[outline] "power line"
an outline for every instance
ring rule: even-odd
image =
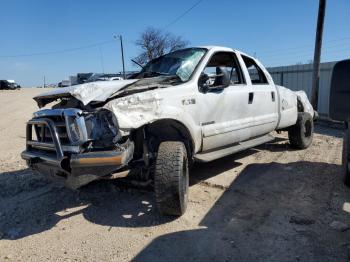
[[[294,47],[296,48],[281,49],[277,50],[274,52],[264,52],[260,51],[259,53],[263,54],[269,57],[287,53],[298,53],[308,51],[312,51],[313,53],[313,49],[311,46],[307,48],[306,47],[304,48],[298,47],[300,48]],[[349,42],[337,42],[339,43],[329,44],[325,44],[323,49],[331,49],[338,48],[344,46],[349,46],[350,44]]]
[[[172,21],[162,28],[162,30],[166,29],[171,26],[177,22],[191,11],[203,1],[204,0],[200,0],[196,2],[189,8],[180,15],[173,20]],[[127,42],[131,44],[135,44],[135,41],[125,40],[123,41],[126,42]]]
[[[265,53],[262,54],[261,57],[267,58],[282,57],[294,55],[301,55],[306,54],[313,53],[313,52],[312,48],[308,49],[298,50],[293,50],[290,52],[278,52],[265,55]],[[333,45],[329,46],[325,46],[322,48],[323,52],[332,52],[340,50],[344,51],[348,51],[349,49],[350,48],[342,49],[340,48],[346,46],[349,46],[349,43],[340,43]]]
[[[260,52],[265,54],[269,53],[273,53],[282,52],[288,50],[297,50],[302,49],[306,47],[310,47],[312,48],[314,47],[314,43],[309,43],[311,44],[307,44],[293,47],[289,48],[276,49],[264,50],[260,51]],[[345,38],[334,39],[322,42],[325,43],[340,42],[346,40],[350,40],[350,37],[343,37]]]
[[[266,56],[262,55],[263,58],[266,59],[283,58],[293,56],[314,54],[312,50],[301,50],[303,51],[293,52],[287,52],[283,54],[268,55]],[[335,53],[344,52],[342,53],[347,53],[350,51],[349,48],[339,48],[339,46],[335,49],[331,47],[326,48],[322,48],[324,54]]]
[[[47,55],[58,54],[76,51],[87,49],[95,47],[100,47],[100,46],[108,44],[114,42],[114,40],[110,40],[102,42],[101,42],[84,46],[66,49],[60,50],[43,52],[33,53],[24,54],[8,55],[0,55],[0,58],[12,58],[23,57],[40,56]]]
[[[59,54],[77,51],[85,49],[87,49],[95,47],[100,47],[107,44],[114,42],[113,40],[108,40],[110,41],[105,41],[84,46],[66,49],[60,50],[43,52],[31,53],[20,54],[8,55],[0,55],[0,58],[9,58],[26,57],[41,56],[48,55]],[[165,29],[171,26],[177,22],[186,15],[203,1],[204,0],[200,0],[196,2],[193,5],[180,15],[177,17],[163,28],[164,29]],[[134,44],[134,42],[130,41],[126,41],[133,44]]]
[[[311,45],[305,45],[293,48],[275,50],[275,52],[261,52],[260,60],[269,65],[278,63],[279,64],[284,64],[283,60],[289,60],[294,59],[298,61],[304,60],[302,61],[312,60],[313,52]],[[323,42],[326,43],[322,49],[322,61],[325,57],[327,60],[331,60],[330,58],[335,56],[337,54],[343,54],[342,60],[349,56],[350,50],[346,48],[349,44],[350,37],[346,37],[342,38],[334,39]],[[308,48],[302,48],[302,47],[311,46]]]
[[[294,62],[308,61],[312,61],[313,57],[312,51],[311,51],[307,54],[301,55],[297,56],[297,55],[292,56],[288,55],[279,57],[280,58],[266,59],[262,58],[261,60],[267,65],[276,64],[285,64],[285,60],[290,60],[294,59],[296,61]],[[345,52],[350,50],[349,49],[338,49],[340,50],[323,51],[322,57],[322,61],[328,60],[326,61],[333,61],[342,60],[348,58],[350,58],[350,52]]]
[[[196,2],[188,9],[176,18],[164,27],[162,28],[165,29],[171,26],[177,22],[186,15],[193,9],[200,4],[203,0],[200,0]]]

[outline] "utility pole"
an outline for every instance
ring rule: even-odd
[[[120,41],[120,45],[122,58],[123,74],[123,78],[126,79],[125,69],[124,54],[123,44],[122,37],[123,36],[119,35],[117,36],[113,36],[116,38],[118,37]]]
[[[313,75],[312,86],[311,99],[311,103],[314,109],[317,110],[318,104],[318,98],[320,71],[321,47],[322,49],[322,40],[324,24],[325,13],[326,5],[326,0],[319,0],[319,6],[317,24],[314,55],[313,66]]]
[[[44,75],[43,82],[43,88],[46,88],[46,77]]]

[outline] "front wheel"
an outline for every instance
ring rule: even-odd
[[[288,135],[291,146],[298,149],[304,149],[310,146],[312,142],[313,137],[314,127],[313,119],[310,113],[303,112],[299,112],[298,114],[298,118],[296,124],[290,127],[288,131]]]
[[[180,216],[186,211],[188,199],[189,176],[188,167],[188,161],[187,152],[183,142],[176,141],[166,141],[159,144],[154,177],[154,183],[157,206],[161,214]]]

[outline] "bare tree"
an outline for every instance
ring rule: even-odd
[[[183,40],[181,36],[176,36],[168,32],[163,31],[159,29],[156,29],[152,27],[148,27],[145,31],[141,33],[140,38],[134,43],[141,49],[141,53],[138,56],[134,58],[135,61],[142,65],[146,64],[149,61],[160,56],[173,51],[183,48],[188,45],[188,41]]]

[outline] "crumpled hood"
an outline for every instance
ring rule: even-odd
[[[139,79],[133,79],[129,80],[105,81],[94,82],[71,86],[63,88],[58,88],[52,91],[44,93],[34,97],[33,99],[37,102],[39,107],[42,107],[51,102],[59,98],[72,96],[80,101],[85,105],[86,105],[92,101],[103,102],[107,100],[112,94],[131,84],[135,83]]]

